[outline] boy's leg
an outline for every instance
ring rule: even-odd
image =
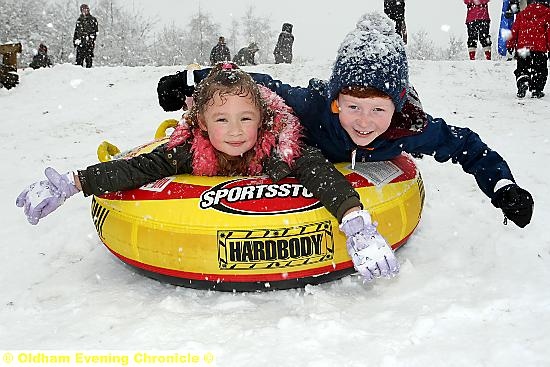
[[[548,74],[547,56],[545,52],[531,52],[532,56],[532,86],[531,84],[532,96],[534,98],[540,98],[544,96],[543,91],[547,80]]]
[[[516,77],[517,91],[517,97],[521,98],[525,97],[525,95],[529,86],[529,67],[530,61],[528,60],[530,56],[521,55],[517,55],[517,65],[516,69],[514,73]]]

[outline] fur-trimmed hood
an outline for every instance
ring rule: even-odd
[[[273,117],[264,123],[264,129],[259,135],[256,143],[253,149],[255,153],[249,165],[247,174],[251,176],[259,175],[264,173],[264,161],[273,154],[291,168],[295,161],[301,154],[300,142],[302,127],[297,117],[293,114],[293,110],[284,103],[283,99],[273,92],[265,87],[258,85],[262,97],[266,102],[268,107],[273,113]],[[191,142],[191,151],[193,155],[192,164],[194,175],[213,176],[218,174],[219,168],[216,149],[212,145],[208,137],[203,135],[199,127],[188,125],[188,117],[186,112],[170,137],[167,148],[171,149],[187,142]]]

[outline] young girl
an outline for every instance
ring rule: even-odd
[[[20,194],[16,201],[17,206],[22,207],[30,223],[37,224],[39,220],[58,208],[67,198],[81,191],[86,195],[100,195],[109,192],[133,189],[167,176],[189,173],[208,176],[221,175],[244,175],[251,176],[265,174],[276,182],[289,175],[295,176],[341,223],[341,228],[348,237],[347,246],[355,267],[367,280],[382,276],[390,276],[398,273],[398,263],[391,249],[376,229],[368,213],[362,210],[358,194],[340,172],[322,156],[319,150],[303,145],[300,140],[301,125],[281,99],[265,87],[259,87],[249,75],[230,62],[217,65],[197,87],[193,96],[194,104],[189,113],[185,115],[167,143],[146,154],[127,159],[116,160],[97,164],[75,173],[60,174],[50,167],[45,170],[47,180],[32,184]]]
[[[491,60],[491,50],[490,27],[490,16],[488,8],[488,4],[490,0],[463,0],[467,7],[467,11],[466,22],[468,39],[467,42],[469,56],[470,60],[475,60],[476,56],[477,43],[480,42],[487,60]]]
[[[395,32],[393,22],[383,14],[376,12],[363,15],[355,28],[346,37],[340,46],[329,81],[311,79],[307,87],[294,87],[272,78],[266,74],[251,74],[256,82],[267,87],[281,96],[294,111],[305,128],[305,142],[320,149],[325,157],[333,162],[378,161],[391,159],[403,153],[431,155],[439,162],[451,161],[460,164],[465,172],[473,175],[480,189],[490,198],[493,205],[503,211],[505,224],[508,219],[523,228],[530,223],[535,203],[530,193],[517,185],[510,169],[503,157],[487,146],[475,132],[467,128],[449,125],[441,118],[434,117],[424,112],[414,88],[409,84],[408,63],[403,42]],[[185,97],[193,92],[185,72],[161,78],[157,90],[160,104],[166,111],[182,108]],[[196,70],[188,75],[200,80],[204,74],[205,70]]]

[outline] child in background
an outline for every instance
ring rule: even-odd
[[[492,45],[490,37],[490,17],[488,7],[489,0],[463,0],[467,7],[467,11],[466,22],[468,39],[467,40],[468,51],[470,60],[475,60],[476,56],[477,42],[479,41],[482,47],[487,60],[491,60],[491,45]]]
[[[108,192],[133,189],[167,176],[188,173],[207,176],[224,175],[243,175],[252,176],[266,174],[275,182],[293,174],[338,220],[347,237],[347,247],[355,267],[367,281],[377,277],[395,275],[400,268],[393,252],[371,221],[369,213],[361,209],[360,197],[345,177],[314,148],[304,146],[300,140],[301,126],[289,107],[274,93],[256,84],[249,75],[231,63],[219,63],[196,89],[193,96],[194,104],[189,113],[184,116],[166,144],[160,146],[150,153],[144,154],[128,159],[122,159],[97,164],[75,173],[60,174],[50,167],[46,168],[46,180],[32,184],[20,194],[16,201],[17,206],[22,207],[30,223],[37,224],[39,220],[58,208],[67,198],[83,190],[85,196],[94,195],[98,196]]]
[[[37,53],[33,58],[32,62],[29,65],[30,68],[36,69],[44,67],[51,67],[52,63],[48,55],[48,51],[47,47],[43,44],[41,43],[38,48]]]
[[[281,96],[294,111],[305,128],[305,143],[319,148],[327,159],[333,162],[378,161],[391,159],[404,152],[431,155],[439,162],[451,161],[460,164],[465,172],[472,174],[481,190],[491,199],[492,204],[504,212],[505,224],[508,218],[522,229],[531,221],[534,203],[530,193],[517,185],[507,164],[499,154],[491,149],[470,129],[447,125],[443,119],[433,117],[423,111],[417,96],[408,79],[408,64],[402,39],[396,34],[391,20],[384,15],[376,12],[365,14],[357,24],[357,28],[348,34],[340,46],[329,82],[311,79],[308,87],[293,87],[264,74],[252,74],[255,81],[266,86]],[[159,102],[165,110],[176,110],[182,107],[185,96],[192,93],[193,87],[188,85],[185,72],[163,77],[159,82],[158,89]],[[190,75],[200,80],[206,71],[199,70]]]
[[[507,49],[516,51],[517,66],[515,72],[518,98],[524,98],[528,89],[530,90],[533,98],[540,98],[544,96],[543,91],[548,77],[547,54],[550,49],[550,0],[529,0],[526,8],[517,14],[516,18],[511,30],[511,37],[507,42]]]

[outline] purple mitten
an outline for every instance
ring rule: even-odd
[[[24,212],[29,222],[34,225],[42,218],[49,214],[59,207],[67,198],[79,192],[74,183],[73,173],[71,172],[62,175],[49,166],[45,171],[47,180],[41,181],[34,183],[24,190],[16,199],[16,206],[24,208]]]
[[[347,249],[356,270],[363,276],[367,282],[379,277],[391,277],[396,275],[399,271],[399,264],[393,251],[386,241],[378,232],[375,224],[372,223],[371,218],[368,212],[363,210],[358,210],[345,215],[339,228],[347,235]]]

